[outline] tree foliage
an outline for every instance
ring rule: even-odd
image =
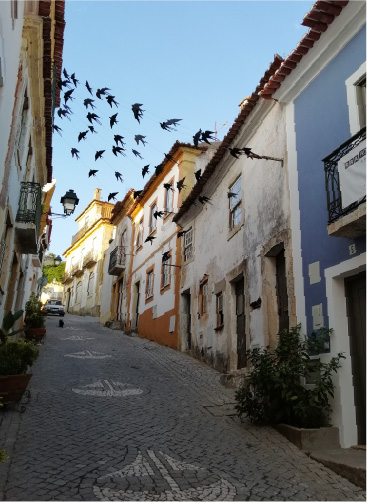
[[[58,267],[54,266],[53,261],[55,257],[55,255],[51,253],[45,257],[45,261],[43,262],[47,263],[43,266],[43,275],[47,278],[48,282],[48,283],[52,283],[54,278],[57,282],[61,282],[64,275],[65,271],[66,262],[62,262]],[[46,264],[51,261],[50,258],[52,258],[52,260],[51,264]]]

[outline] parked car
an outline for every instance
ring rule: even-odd
[[[55,314],[60,316],[64,316],[65,314],[65,310],[63,305],[62,304],[61,300],[55,300],[49,299],[46,303],[44,307],[44,311],[46,312],[46,315],[51,314]]]

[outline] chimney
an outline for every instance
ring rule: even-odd
[[[101,190],[100,188],[96,188],[94,191],[93,201],[94,200],[98,200],[99,202],[100,198]]]

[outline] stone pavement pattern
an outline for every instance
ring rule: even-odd
[[[95,318],[66,315],[64,329],[58,328],[58,317],[47,318],[47,333],[44,345],[40,347],[40,356],[33,368],[33,376],[30,383],[31,399],[24,414],[10,408],[0,415],[0,447],[5,447],[10,457],[5,464],[0,464],[0,499],[5,500],[61,500],[66,501],[91,500],[365,500],[365,492],[307,456],[272,428],[260,428],[246,422],[242,423],[233,414],[234,392],[219,383],[220,373],[186,355],[139,338],[133,338],[101,326]]]

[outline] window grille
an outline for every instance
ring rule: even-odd
[[[236,194],[229,198],[230,218],[230,229],[232,229],[238,225],[241,221],[242,217],[241,201],[242,197],[242,189],[241,176],[229,188],[230,192]]]
[[[193,244],[192,242],[193,240],[193,235],[192,228],[190,228],[184,235],[184,261],[186,261],[193,257]]]

